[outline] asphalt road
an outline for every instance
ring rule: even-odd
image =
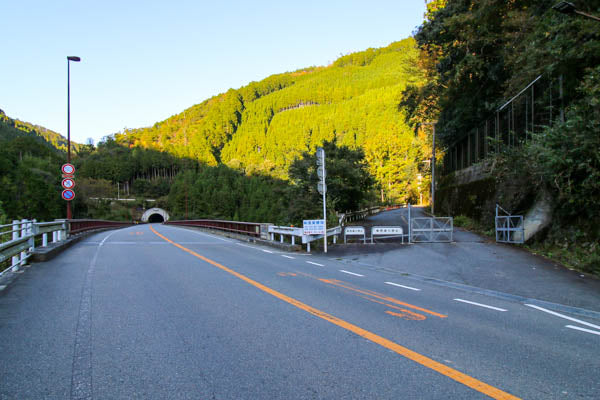
[[[600,399],[600,319],[548,312],[542,307],[418,280],[387,268],[374,268],[329,256],[284,252],[183,228],[153,224],[96,234],[82,241],[52,261],[34,265],[0,295],[0,399],[458,399],[499,398],[564,399]]]

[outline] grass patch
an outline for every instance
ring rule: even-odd
[[[525,247],[533,253],[541,255],[551,260],[559,262],[570,269],[594,275],[600,278],[600,246],[596,243],[586,243],[578,244],[549,242],[535,242],[531,244],[526,244]]]
[[[461,215],[454,217],[453,222],[454,226],[463,228],[481,235],[492,238],[495,238],[495,229],[483,224],[476,220],[464,215]]]

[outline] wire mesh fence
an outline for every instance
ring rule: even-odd
[[[516,95],[496,110],[492,116],[457,140],[447,149],[444,159],[444,171],[448,173],[466,168],[485,159],[490,155],[500,152],[502,148],[519,146],[532,139],[532,134],[541,132],[558,117],[563,118],[563,101],[562,78],[553,79],[540,75]]]

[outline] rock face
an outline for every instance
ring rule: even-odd
[[[551,201],[547,193],[541,193],[534,205],[527,213],[524,217],[524,240],[527,241],[550,224],[552,220],[552,210]]]
[[[524,241],[528,241],[552,222],[552,200],[546,192],[537,192],[537,189],[528,185],[526,179],[516,179],[506,180],[498,177],[498,172],[495,164],[489,160],[455,172],[442,178],[436,193],[436,204],[437,214],[445,214],[451,216],[465,215],[494,229],[495,204],[499,204],[514,215],[523,215]]]

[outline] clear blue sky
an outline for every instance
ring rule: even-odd
[[[409,36],[423,22],[424,0],[359,0],[249,1],[205,0],[139,1],[130,0],[74,1],[17,0],[3,2],[0,29],[2,48],[0,55],[0,108],[10,117],[38,124],[66,135],[67,71],[66,56],[73,55],[82,57],[82,63],[71,63],[71,134],[73,140],[82,143],[90,136],[97,142],[103,136],[129,128],[149,126],[230,88],[237,88],[270,75],[315,65],[327,65],[343,54],[386,45]]]

